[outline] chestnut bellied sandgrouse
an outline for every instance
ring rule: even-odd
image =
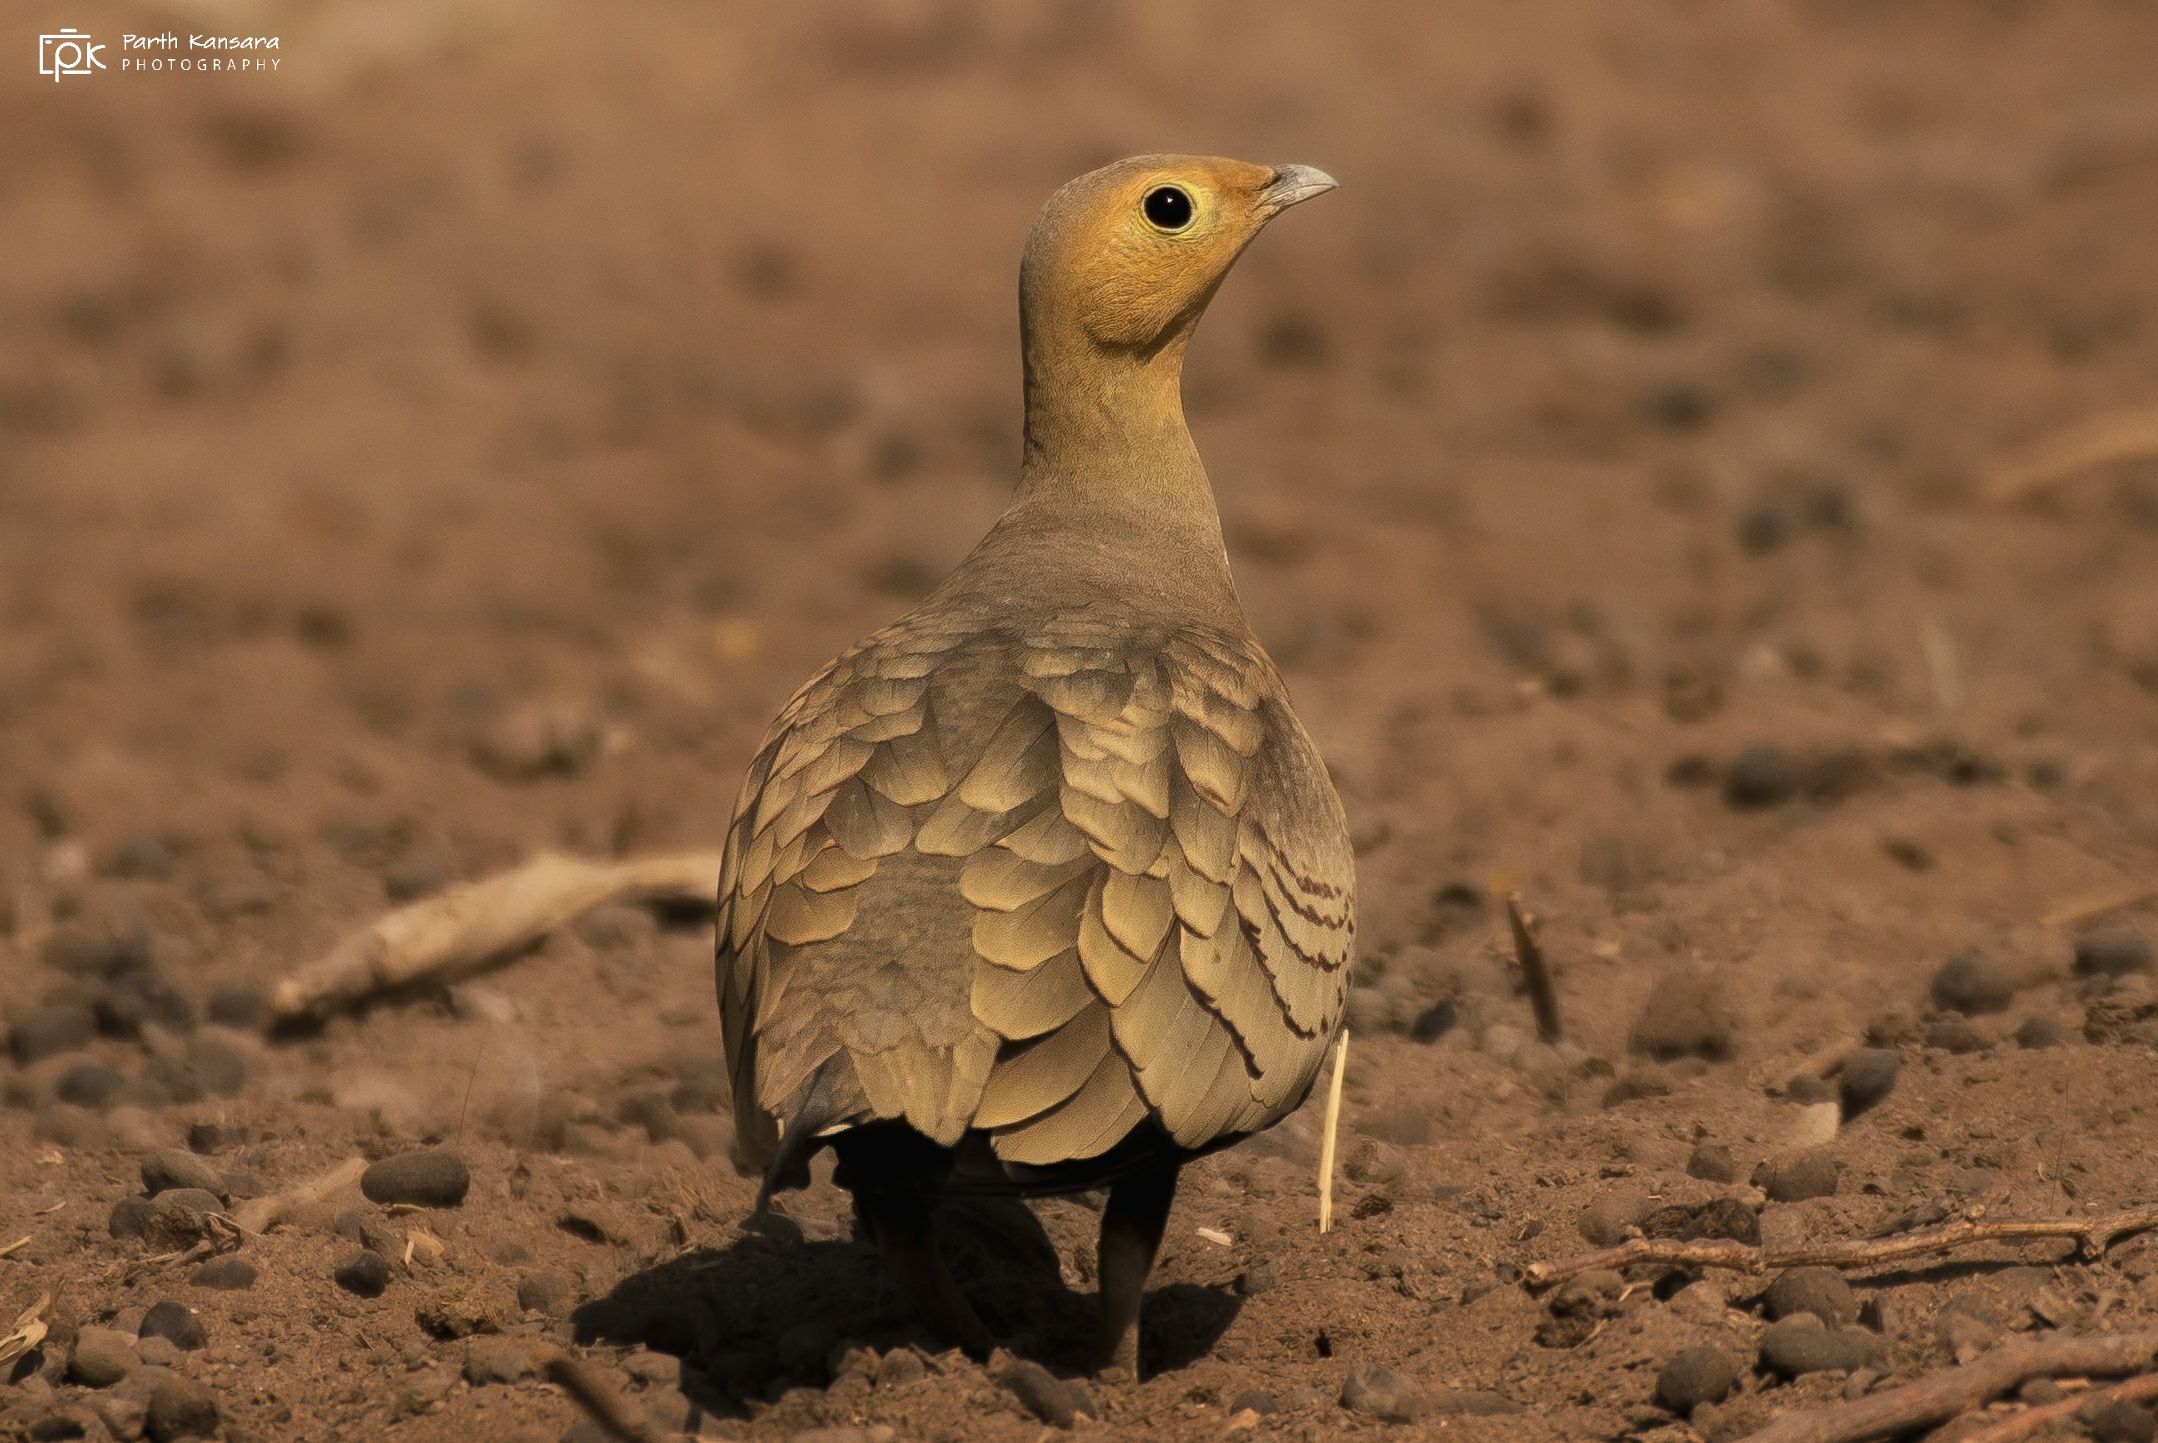
[[[929,1208],[939,1193],[1055,1194],[1108,1186],[1099,1246],[1104,1366],[1136,1374],[1139,1307],[1183,1161],[1275,1123],[1306,1098],[1339,1025],[1353,950],[1353,862],[1342,809],[1321,759],[1240,609],[1212,492],[1181,413],[1180,366],[1192,329],[1232,263],[1272,216],[1335,185],[1318,170],[1197,157],[1146,155],[1081,176],[1052,196],[1031,233],[1021,267],[1025,452],[1012,505],[961,566],[916,609],[831,662],[787,702],[750,767],[732,823],[719,888],[717,976],[741,1161],[765,1172],[764,1192],[805,1184],[810,1155],[831,1144],[861,1220],[924,1321],[950,1341],[984,1353],[992,1341],[935,1250]]]

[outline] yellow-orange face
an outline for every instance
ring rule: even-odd
[[[1045,208],[1029,243],[1021,280],[1032,323],[1076,323],[1099,345],[1113,349],[1150,349],[1186,331],[1229,267],[1266,222],[1285,208],[1333,188],[1333,179],[1306,166],[1265,166],[1217,157],[1147,156],[1125,160],[1080,177],[1059,190]]]

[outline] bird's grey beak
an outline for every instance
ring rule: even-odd
[[[1259,192],[1257,207],[1262,216],[1270,217],[1292,206],[1334,189],[1338,184],[1331,176],[1313,167],[1301,165],[1283,165],[1275,168],[1273,182]]]

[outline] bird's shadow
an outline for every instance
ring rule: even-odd
[[[874,1247],[861,1235],[810,1240],[791,1220],[775,1213],[722,1246],[693,1250],[634,1274],[574,1311],[572,1321],[579,1343],[645,1347],[681,1359],[683,1391],[691,1403],[718,1417],[739,1416],[795,1387],[826,1387],[846,1349],[863,1345],[879,1352],[910,1345],[934,1353],[944,1346],[916,1325],[887,1279]],[[1063,1285],[1055,1248],[1034,1212],[1017,1199],[950,1200],[938,1212],[941,1245],[953,1272],[993,1334],[1015,1353],[1063,1374],[1081,1376],[1091,1367],[1098,1302]],[[1148,1292],[1143,1319],[1141,1353],[1148,1376],[1186,1367],[1209,1352],[1234,1319],[1242,1300],[1227,1288],[1171,1283]]]

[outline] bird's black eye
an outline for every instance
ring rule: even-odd
[[[1190,225],[1194,212],[1193,203],[1188,193],[1176,186],[1164,185],[1151,190],[1144,198],[1142,208],[1144,215],[1153,226],[1165,232],[1178,232]]]

